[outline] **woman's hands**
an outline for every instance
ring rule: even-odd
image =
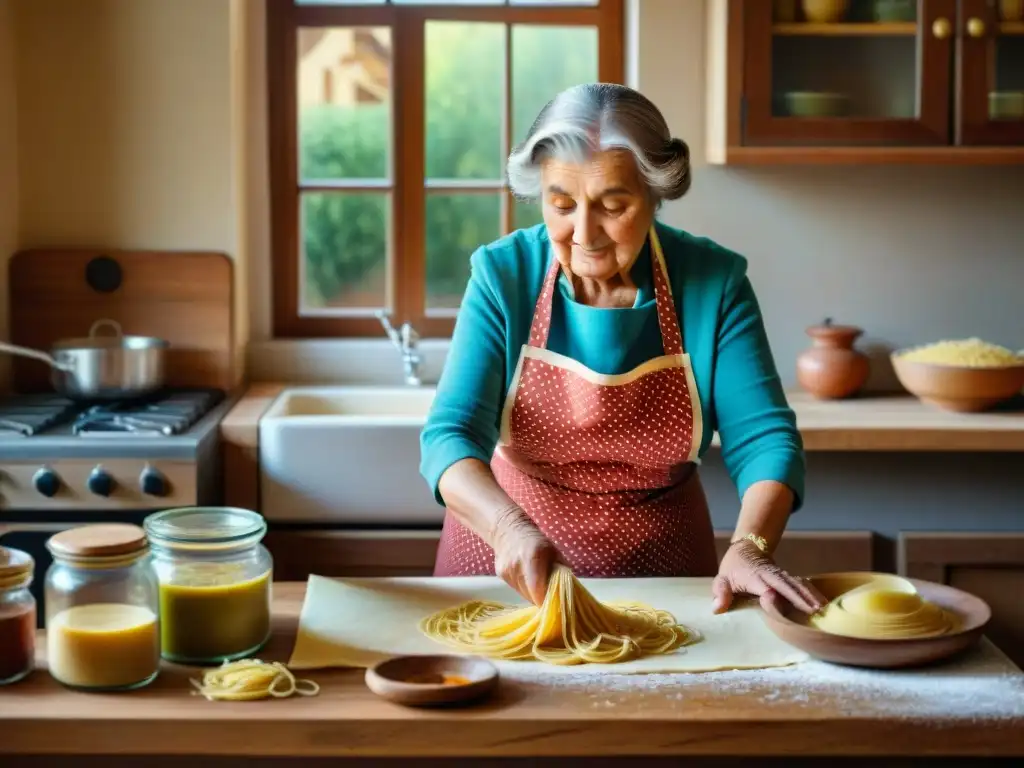
[[[812,614],[821,609],[827,601],[810,583],[790,575],[776,564],[769,555],[762,551],[750,540],[741,540],[731,545],[721,561],[719,572],[712,585],[714,604],[714,613],[721,613],[729,609],[735,594],[746,594],[760,597],[762,606],[766,607],[781,597],[805,613]]]
[[[538,605],[545,600],[552,564],[560,559],[556,548],[519,507],[510,507],[497,515],[490,539],[495,555],[496,574],[525,598]]]

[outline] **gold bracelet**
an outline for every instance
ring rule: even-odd
[[[763,537],[753,533],[749,533],[741,538],[730,542],[730,546],[740,543],[744,541],[749,541],[755,545],[762,553],[767,553],[768,549],[768,541]]]

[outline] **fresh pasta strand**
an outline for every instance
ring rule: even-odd
[[[204,696],[207,700],[238,701],[258,700],[268,698],[286,698],[293,695],[310,696],[317,695],[320,689],[318,684],[310,680],[298,679],[280,662],[265,662],[258,659],[247,659],[231,662],[225,662],[221,667],[204,672],[202,682],[191,678],[190,682],[198,695]]]
[[[646,655],[666,654],[700,639],[698,631],[678,624],[670,613],[639,603],[601,603],[583,586],[568,567],[555,565],[545,598],[540,606],[513,607],[494,602],[472,601],[432,614],[421,621],[420,630],[428,637],[464,653],[508,660],[535,660],[556,665],[609,664],[624,662]]]
[[[923,599],[910,581],[894,576],[884,577],[840,595],[832,601],[818,614],[811,618],[811,625],[827,633],[857,638],[878,640],[935,637],[957,631],[960,625],[958,617],[938,606]]]

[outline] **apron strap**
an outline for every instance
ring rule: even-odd
[[[668,272],[660,242],[653,225],[648,233],[651,245],[652,275],[659,325],[662,336],[664,355],[683,354],[682,336],[672,296]],[[538,348],[546,348],[551,322],[553,298],[560,269],[560,262],[552,255],[551,263],[535,306],[528,345]]]

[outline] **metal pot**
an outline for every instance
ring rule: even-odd
[[[68,339],[55,342],[51,355],[38,350],[0,342],[0,351],[39,360],[53,367],[51,379],[55,390],[62,395],[75,400],[118,400],[142,397],[163,388],[165,380],[165,356],[168,342],[160,338],[140,336],[124,336],[120,326],[116,321],[105,319],[93,323],[88,338]],[[113,329],[116,335],[98,335],[96,331],[105,326]]]

